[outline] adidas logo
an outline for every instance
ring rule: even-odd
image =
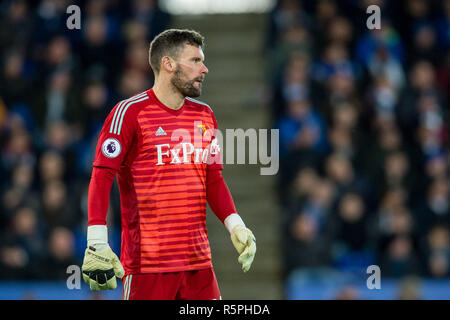
[[[166,133],[161,126],[160,126],[156,132],[155,135],[158,136],[167,135]]]

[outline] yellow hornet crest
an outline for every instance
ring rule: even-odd
[[[204,124],[201,124],[197,125],[197,126],[199,130],[203,137],[206,133],[206,125]]]

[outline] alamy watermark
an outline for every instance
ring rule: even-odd
[[[66,273],[69,275],[66,281],[66,285],[69,290],[77,289],[77,290],[81,289],[81,285],[82,271],[80,266],[76,265],[69,265],[66,270]],[[369,290],[377,289],[380,290],[381,288],[381,268],[377,265],[371,265],[367,267],[366,272],[369,276],[366,281],[366,285]]]
[[[66,13],[71,15],[66,19],[66,25],[69,30],[75,30],[73,29],[81,30],[81,8],[77,5],[71,5],[66,8]],[[366,10],[366,13],[371,15],[366,19],[366,25],[369,30],[375,29],[381,29],[381,8],[377,5],[369,5]]]
[[[366,25],[369,30],[377,29],[381,29],[381,10],[379,6],[377,5],[371,5],[367,7],[366,12],[368,14],[372,14],[367,18],[366,22]]]
[[[81,10],[79,6],[75,5],[71,5],[67,7],[66,12],[66,13],[71,15],[66,19],[66,27],[70,30],[76,29],[79,30],[81,29]]]
[[[69,275],[66,281],[66,285],[69,290],[80,289],[81,289],[81,280],[82,274],[81,267],[77,265],[71,265],[67,267],[66,272]]]
[[[226,129],[224,134],[220,129],[209,128],[201,121],[195,121],[193,131],[186,128],[178,128],[167,134],[168,129],[162,124],[154,131],[147,132],[144,134],[150,136],[153,141],[155,154],[154,166],[177,165],[190,163],[197,164],[259,164],[263,166],[260,170],[260,175],[274,175],[278,173],[279,167],[279,129],[273,129]],[[108,138],[103,142],[102,149],[105,156],[112,158],[119,156],[122,147],[116,139]],[[221,149],[224,145],[226,153]]]
[[[379,266],[377,265],[371,265],[367,267],[366,273],[371,275],[367,278],[366,285],[369,290],[377,289],[381,289],[381,270]]]
[[[211,142],[210,148],[205,148],[202,142],[198,144],[195,136],[193,141],[187,130],[179,129],[174,131],[171,137],[171,141],[179,143],[175,145],[166,143],[155,145],[157,152],[157,160],[156,165],[162,165],[167,164],[167,159],[170,158],[170,164],[175,164],[186,163],[192,160],[194,163],[205,162],[219,162],[225,164],[259,164],[263,166],[260,170],[260,175],[274,175],[278,173],[279,167],[279,129],[258,129],[250,128],[246,130],[239,128],[237,129],[226,129],[224,134],[219,130],[215,130],[215,138]],[[77,29],[81,29],[81,10],[79,6],[75,5],[69,5],[65,11],[69,15],[66,21],[67,28],[71,30]],[[371,5],[366,8],[366,13],[371,15],[366,19],[366,25],[368,29],[381,29],[381,10],[379,6],[375,5]],[[226,151],[225,158],[222,152],[218,152],[219,146],[226,146]],[[204,125],[200,123],[200,128],[204,128]],[[201,131],[203,137],[206,130]],[[198,121],[193,126],[199,126]]]

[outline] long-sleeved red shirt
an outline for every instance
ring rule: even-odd
[[[186,98],[182,107],[177,110],[170,109],[158,100],[152,89],[117,103],[106,119],[98,140],[89,191],[88,220],[89,225],[101,224],[105,225],[110,190],[116,173],[120,193],[122,232],[121,261],[126,274],[196,270],[211,267],[211,254],[206,227],[206,210],[207,202],[222,222],[230,214],[236,212],[230,193],[221,175],[222,166],[220,148],[215,130],[217,123],[211,108],[207,105],[194,99]]]

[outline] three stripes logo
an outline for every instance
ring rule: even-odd
[[[123,286],[123,299],[125,300],[129,300],[131,288],[132,275],[131,274],[126,276],[122,280],[124,281]]]
[[[160,136],[167,135],[166,133],[160,125],[159,127],[155,134],[156,136]]]
[[[128,99],[121,101],[116,109],[112,120],[110,129],[110,133],[120,135],[121,130],[124,117],[125,114],[127,110],[132,104],[140,102],[145,100],[149,98],[148,97],[145,91],[142,93]]]

